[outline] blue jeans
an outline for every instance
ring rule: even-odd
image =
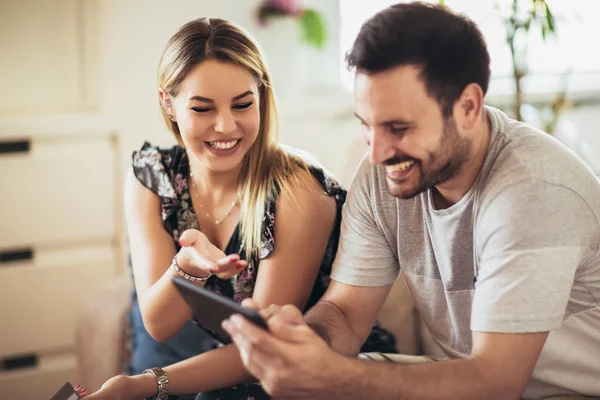
[[[188,321],[176,335],[168,341],[164,343],[157,342],[150,335],[144,327],[138,303],[136,298],[134,298],[131,311],[129,316],[130,328],[130,341],[132,353],[128,370],[130,374],[140,374],[146,369],[154,367],[164,367],[179,362],[215,348],[216,344],[215,340],[199,327]],[[193,399],[197,394],[192,394],[188,396],[170,397],[170,399]]]

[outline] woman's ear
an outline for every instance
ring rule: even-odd
[[[174,111],[172,105],[171,97],[163,88],[159,88],[158,91],[160,101],[163,108],[171,120],[176,121]]]

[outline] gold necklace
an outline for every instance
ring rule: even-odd
[[[192,185],[193,191],[192,191],[194,198],[198,199],[198,203],[199,207],[203,210],[205,217],[215,224],[220,225],[233,211],[235,207],[238,203],[240,195],[240,192],[237,193],[236,199],[232,202],[231,207],[220,220],[218,219],[213,219],[208,212],[204,211],[204,205],[199,201],[198,190],[195,183],[193,179],[193,173],[191,169],[191,164],[190,167],[190,180]]]

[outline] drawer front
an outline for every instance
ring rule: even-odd
[[[115,212],[118,194],[116,188],[117,160],[116,145],[109,135],[94,137],[81,137],[73,136],[51,139],[0,141],[0,182],[3,198],[0,210],[0,250],[40,244],[51,245],[115,236]]]
[[[111,244],[107,243],[103,245],[76,248],[69,250],[35,252],[35,257],[31,261],[0,264],[0,320],[2,324],[0,331],[0,358],[41,354],[59,349],[69,349],[73,347],[75,335],[75,318],[87,294],[97,289],[115,277],[117,260],[115,248]]]
[[[40,358],[38,363],[35,367],[4,371],[0,371],[0,396],[2,399],[29,400],[46,400],[51,398],[67,381],[71,382],[73,386],[77,385],[76,359],[74,355],[62,355],[45,358]]]

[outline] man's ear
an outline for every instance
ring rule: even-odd
[[[484,104],[483,100],[484,96],[481,88],[478,84],[472,83],[467,85],[454,105],[453,111],[453,115],[458,127],[466,130],[470,130],[477,126],[483,109]]]

